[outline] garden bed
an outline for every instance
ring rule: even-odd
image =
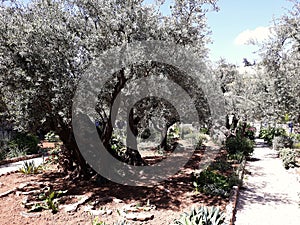
[[[22,191],[28,192],[48,187],[56,191],[62,190],[67,192],[59,204],[59,210],[55,215],[49,210],[28,213],[28,209],[24,208],[24,200],[28,201],[28,196],[18,192],[17,190],[3,197],[0,208],[1,224],[54,224],[58,225],[63,224],[92,224],[92,220],[98,215],[100,221],[104,221],[109,224],[125,218],[121,211],[126,207],[133,206],[144,206],[149,205],[153,208],[148,212],[145,212],[149,217],[142,218],[143,222],[130,220],[131,224],[145,224],[166,225],[171,224],[174,220],[179,218],[181,213],[190,211],[193,206],[197,207],[202,205],[213,206],[219,206],[224,212],[230,198],[205,194],[201,192],[195,194],[195,188],[192,181],[192,174],[197,169],[205,149],[201,150],[196,150],[193,156],[184,169],[167,180],[152,187],[137,187],[125,186],[111,182],[99,183],[96,179],[87,181],[69,180],[58,170],[56,165],[51,165],[46,170],[41,173],[32,175],[26,175],[19,173],[14,173],[0,177],[0,194],[15,188],[24,183],[32,183],[40,185]],[[75,211],[67,212],[65,206],[70,208],[70,203],[73,203],[86,197],[86,202],[78,206]],[[221,151],[219,157],[225,156],[226,151]],[[223,173],[228,174],[233,168],[229,168]],[[89,211],[88,208],[93,206],[95,210]],[[162,159],[156,157],[158,161]],[[102,212],[99,216],[99,210]]]

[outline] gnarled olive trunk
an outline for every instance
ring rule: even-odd
[[[138,166],[146,165],[145,161],[142,158],[138,150],[137,144],[138,128],[139,127],[137,127],[140,120],[140,118],[136,117],[134,118],[133,110],[131,108],[128,118],[129,122],[127,125],[127,129],[126,146],[127,146],[125,154],[125,162],[128,164]]]
[[[62,152],[64,157],[63,156],[63,160],[61,163],[64,169],[64,172],[71,171],[75,171],[77,168],[78,174],[78,175],[82,175],[85,179],[88,179],[91,175],[91,168],[83,157],[76,143],[75,137],[72,128],[63,128],[58,131],[60,139],[62,140],[63,144]]]

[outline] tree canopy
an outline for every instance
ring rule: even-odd
[[[34,132],[41,128],[52,130],[58,133],[65,146],[64,153],[66,155],[65,168],[71,170],[75,169],[87,175],[86,163],[79,151],[74,138],[72,123],[72,100],[81,77],[92,61],[101,53],[114,47],[139,41],[148,41],[155,40],[171,42],[192,50],[201,59],[207,59],[207,45],[209,32],[206,23],[206,14],[209,6],[216,11],[216,1],[175,0],[171,9],[171,15],[166,16],[161,14],[160,10],[161,0],[154,5],[146,5],[143,0],[107,0],[103,1],[75,0],[34,0],[25,5],[18,1],[6,1],[1,3],[0,20],[0,81],[1,91],[11,119],[17,129]],[[96,108],[102,125],[100,136],[105,146],[109,149],[109,145],[113,132],[113,122],[112,108],[118,94],[128,83],[146,75],[158,71],[183,86],[195,100],[202,121],[207,121],[210,117],[208,110],[204,108],[206,100],[201,91],[192,80],[188,80],[172,67],[154,62],[145,62],[140,65],[132,65],[115,73],[106,84],[104,92],[99,92],[99,101]],[[147,106],[140,104],[135,106],[135,118],[145,119],[147,115],[138,115],[146,110],[154,113],[154,109],[165,119],[165,123],[169,126],[178,120],[175,111],[162,101],[157,99],[148,99]],[[139,119],[133,125],[139,126]],[[127,149],[130,155],[132,149]],[[130,162],[134,164],[141,162]]]

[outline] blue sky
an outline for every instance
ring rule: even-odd
[[[221,57],[225,58],[230,62],[238,64],[242,63],[243,58],[247,58],[251,61],[260,59],[254,54],[252,52],[257,50],[257,47],[243,44],[250,35],[259,39],[262,39],[266,31],[268,26],[272,25],[272,19],[279,17],[285,13],[286,9],[290,9],[292,4],[285,0],[219,0],[218,4],[220,8],[220,12],[210,12],[208,15],[208,23],[212,31],[212,38],[214,42],[212,45],[208,45],[211,50],[210,56],[213,61],[217,60]]]
[[[247,58],[250,62],[255,60],[259,60],[257,54],[253,54],[253,52],[259,49],[255,46],[245,45],[245,43],[250,37],[255,38],[258,40],[262,40],[268,33],[268,26],[272,25],[272,21],[274,17],[277,18],[284,14],[287,11],[284,9],[290,9],[292,4],[286,0],[219,0],[217,4],[221,9],[217,12],[208,12],[208,24],[212,32],[211,38],[214,43],[207,46],[210,48],[210,58],[214,61],[218,61],[221,57],[227,59],[228,62],[234,63],[239,65],[242,64],[243,58]],[[169,13],[169,8],[168,3],[173,0],[166,0],[166,4],[163,8],[163,13]],[[146,0],[146,2],[152,2],[155,0]]]

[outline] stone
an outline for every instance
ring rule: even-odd
[[[20,215],[27,218],[37,218],[41,216],[41,214],[39,213],[34,213],[20,212]]]
[[[78,206],[78,204],[76,203],[74,204],[64,205],[64,208],[65,212],[73,212],[77,210]]]
[[[140,213],[136,215],[136,220],[141,221],[152,220],[154,218],[154,214],[153,214]]]
[[[111,210],[106,210],[106,214],[109,215],[110,215],[114,212]]]
[[[154,218],[154,214],[144,213],[127,213],[129,214],[124,214],[124,217],[129,220],[133,220],[142,221],[152,220]]]
[[[91,205],[86,205],[88,206],[85,206],[83,210],[84,212],[88,212],[94,209],[95,208]]]
[[[123,200],[115,198],[112,200],[116,203],[123,203]]]
[[[79,206],[80,205],[84,204],[90,197],[85,195],[81,196],[78,196],[76,197],[81,199],[78,202],[73,204],[65,205],[63,207],[66,212],[72,212],[76,211]]]
[[[103,210],[90,210],[89,212],[92,214],[90,215],[97,216],[103,215],[107,212]]]

